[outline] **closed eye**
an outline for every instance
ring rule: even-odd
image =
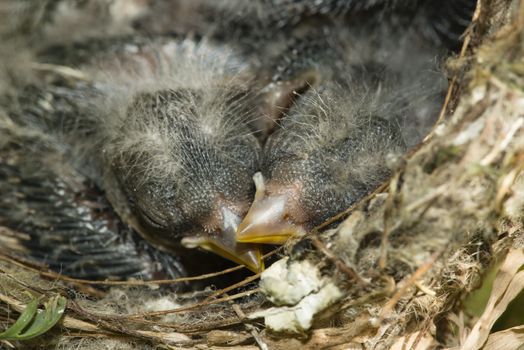
[[[168,225],[167,224],[166,220],[155,215],[142,210],[140,210],[140,212],[145,220],[147,224],[154,228],[162,229],[166,229]]]

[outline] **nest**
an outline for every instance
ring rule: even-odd
[[[148,281],[102,282],[71,279],[19,260],[0,250],[0,320],[5,327],[12,325],[27,304],[36,298],[45,301],[59,295],[68,299],[64,314],[55,327],[31,341],[2,341],[0,347],[76,349],[141,349],[154,348],[177,349],[348,349],[377,349],[398,348],[429,349],[440,347],[467,349],[516,348],[524,344],[522,325],[496,331],[491,329],[510,304],[524,289],[524,237],[522,225],[524,190],[524,1],[480,0],[459,56],[451,59],[448,65],[453,77],[439,121],[424,143],[410,154],[396,161],[396,172],[388,183],[331,221],[322,225],[301,240],[291,242],[274,252],[285,256],[259,278],[260,273],[220,290],[206,289],[186,294],[169,293],[160,286],[226,275],[242,267],[207,275],[168,281]],[[483,299],[471,292],[481,286],[486,295]],[[343,219],[335,229],[331,224]]]

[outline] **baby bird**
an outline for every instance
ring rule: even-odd
[[[315,38],[306,37],[304,45],[324,45],[324,49],[317,49],[312,52],[322,52],[321,57],[310,55],[306,61],[298,54],[282,61],[290,62],[288,69],[282,69],[283,81],[293,81],[289,76],[304,79],[301,90],[294,90],[295,97],[264,147],[261,171],[254,178],[257,189],[254,202],[238,229],[237,238],[239,242],[281,244],[293,236],[301,236],[334,215],[341,212],[387,179],[391,172],[387,160],[398,156],[421,141],[436,120],[446,87],[445,78],[437,64],[446,51],[445,47],[431,44],[420,35],[416,25],[405,27],[398,25],[405,19],[392,17],[362,22],[355,18],[352,26],[332,27]],[[284,90],[290,87],[279,81],[274,84]]]
[[[259,249],[253,245],[236,242],[235,234],[239,222],[248,209],[254,193],[252,177],[259,167],[260,144],[246,124],[252,113],[251,101],[254,97],[248,64],[223,45],[216,45],[203,39],[199,41],[168,36],[144,37],[136,35],[126,38],[87,41],[81,44],[51,47],[40,53],[32,67],[37,71],[31,83],[23,85],[12,100],[2,104],[8,115],[2,124],[43,134],[65,152],[65,159],[76,172],[102,190],[121,220],[131,227],[157,249],[182,257],[191,255],[186,248],[202,247],[259,272],[263,267]],[[17,229],[22,223],[12,215],[1,220],[10,228]],[[33,162],[29,152],[20,166],[27,167]],[[101,238],[103,232],[114,229],[102,226],[98,231]],[[32,242],[31,249],[37,250],[39,245]],[[101,250],[107,242],[99,242]]]
[[[265,148],[262,172],[256,174],[254,178],[257,190],[254,201],[249,212],[239,227],[238,240],[242,242],[248,242],[282,244],[290,237],[304,234],[318,224],[349,207],[353,203],[382,182],[390,173],[386,165],[386,158],[390,153],[399,154],[405,150],[405,144],[398,125],[394,121],[385,119],[379,114],[375,114],[365,106],[357,104],[341,104],[340,87],[328,84],[317,91],[311,91],[303,95],[281,123],[281,128],[270,137]]]

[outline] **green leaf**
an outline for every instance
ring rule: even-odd
[[[28,304],[15,323],[9,328],[2,333],[0,333],[0,340],[26,340],[34,338],[43,334],[53,327],[58,322],[62,316],[66,307],[67,299],[59,295],[57,295],[44,303],[44,310],[38,310],[38,299],[34,299]]]

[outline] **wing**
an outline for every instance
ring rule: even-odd
[[[4,127],[0,132],[2,136],[0,147],[0,249],[12,254],[16,254],[40,263],[46,264],[52,269],[67,275],[87,279],[119,279],[133,277],[147,279],[163,277],[176,277],[184,274],[184,270],[175,258],[152,248],[121,222],[99,189],[85,178],[76,172],[64,161],[63,152],[43,135],[32,133],[26,129],[8,130]]]

